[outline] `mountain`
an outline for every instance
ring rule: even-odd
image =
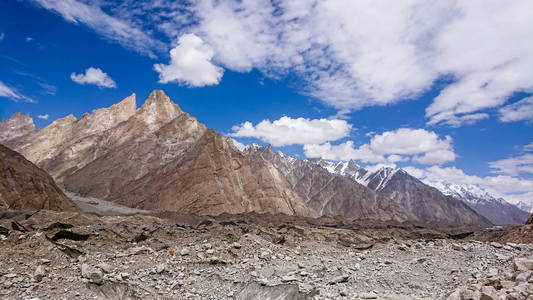
[[[524,211],[531,213],[533,213],[533,204],[527,203],[523,201],[518,201],[514,203],[518,208]]]
[[[533,214],[531,214],[527,221],[524,223],[527,225],[533,225]]]
[[[452,184],[448,182],[434,182],[433,185],[446,195],[451,196],[464,202],[474,210],[488,219],[494,224],[502,225],[503,224],[523,224],[531,213],[524,211],[512,204],[507,202],[502,198],[497,198],[485,191],[474,185],[460,184]]]
[[[52,177],[26,159],[18,153],[0,144],[0,210],[40,210],[44,209],[62,211],[77,211],[78,207],[57,187]]]
[[[359,166],[352,161],[342,162],[334,162],[323,160],[315,160],[314,162],[334,174],[341,175],[365,186],[392,200],[398,205],[402,207],[412,214],[420,221],[439,222],[454,224],[472,224],[486,226],[492,224],[489,220],[477,213],[461,201],[445,195],[437,189],[424,183],[401,169],[396,169],[385,167],[373,172],[367,170]]]
[[[257,145],[252,145],[243,152],[263,159],[273,164],[286,178],[290,185],[307,204],[321,215],[333,216],[337,215],[352,219],[371,219],[404,221],[409,220],[415,220],[414,216],[386,197],[368,188],[341,175],[333,174],[317,163],[288,156],[280,152],[274,152],[271,147],[261,147]]]
[[[92,197],[111,201],[134,208],[175,211],[198,214],[217,215],[223,213],[238,213],[251,212],[311,216],[317,216],[290,187],[288,183],[272,164],[252,156],[246,155],[235,148],[231,140],[206,127],[188,114],[184,112],[161,91],[157,90],[152,92],[140,108],[136,110],[136,98],[135,94],[108,108],[101,109],[77,119],[71,115],[57,120],[44,128],[13,140],[3,141],[11,144],[31,161],[48,172],[68,191],[87,197]]]
[[[7,147],[11,146],[5,142],[9,141],[14,144],[18,139],[31,133],[35,131],[35,127],[32,119],[27,114],[15,113],[11,118],[4,120],[0,120],[0,143],[6,144]]]

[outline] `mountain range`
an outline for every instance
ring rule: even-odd
[[[468,184],[452,184],[448,182],[423,182],[403,170],[384,167],[372,172],[358,166],[354,161],[342,162],[335,162],[323,160],[314,161],[332,173],[343,175],[376,191],[384,194],[391,198],[401,202],[403,206],[416,210],[416,214],[423,219],[430,219],[435,215],[443,214],[447,210],[457,206],[457,201],[461,201],[482,216],[488,219],[492,224],[522,224],[529,217],[530,213],[506,201],[502,198],[498,198],[474,185]],[[440,198],[440,203],[450,203],[451,207],[442,206],[442,209],[428,206],[427,199]],[[417,203],[422,199],[426,199],[421,203]]]
[[[423,182],[400,169],[382,168],[372,173],[353,162],[335,162],[324,160],[303,160],[273,151],[271,147],[250,146],[243,151],[238,150],[231,139],[207,127],[185,112],[162,91],[156,90],[151,93],[142,106],[137,108],[135,93],[112,106],[87,113],[78,119],[73,114],[57,120],[42,129],[36,129],[30,116],[18,113],[0,123],[0,143],[18,152],[38,167],[50,174],[58,185],[68,192],[84,197],[91,197],[109,201],[135,208],[209,215],[252,212],[276,214],[280,213],[305,217],[340,216],[351,219],[370,219],[404,221],[416,221],[483,226],[494,224],[516,223],[524,217],[519,209],[500,199],[475,198],[466,192],[460,194],[448,192],[456,189],[439,189]],[[492,212],[503,209],[507,212],[499,216]]]

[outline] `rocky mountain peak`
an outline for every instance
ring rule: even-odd
[[[27,114],[23,114],[18,112],[13,114],[11,118],[0,121],[0,143],[2,143],[18,138],[35,131],[35,126],[31,117]]]
[[[158,129],[161,125],[169,122],[174,119],[179,115],[183,113],[180,107],[175,103],[161,90],[154,90],[149,96],[144,103],[137,113],[137,116],[145,122],[149,127],[152,130]]]

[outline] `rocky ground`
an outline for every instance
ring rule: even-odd
[[[99,216],[83,213],[42,211],[38,212],[5,212],[0,215],[0,299],[7,299],[448,299],[533,299],[533,244],[485,242],[470,240],[472,236],[463,229],[438,230],[415,225],[366,222],[348,223],[332,218],[310,219],[260,215],[225,215],[215,218],[163,213],[157,216]]]

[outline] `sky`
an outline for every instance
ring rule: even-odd
[[[507,200],[533,202],[533,17],[533,2],[526,0],[507,1],[485,0],[429,2],[425,1],[277,0],[114,1],[102,0],[8,0],[0,2],[0,119],[9,118],[15,111],[30,114],[39,129],[70,113],[80,118],[83,113],[109,106],[136,92],[139,106],[153,89],[162,89],[186,111],[211,128],[232,137],[240,147],[251,143],[270,144],[276,149],[301,158],[352,159],[371,170],[382,166],[401,167],[423,180],[473,184]]]

